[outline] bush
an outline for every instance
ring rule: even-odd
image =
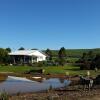
[[[48,66],[58,66],[59,63],[55,61],[47,61],[45,65]]]
[[[90,64],[88,63],[89,64],[84,64],[80,65],[80,70],[90,70]]]
[[[34,67],[43,67],[44,66],[44,62],[40,61],[42,62],[36,62],[31,65]]]
[[[59,65],[64,66],[66,62],[65,59],[59,59]]]

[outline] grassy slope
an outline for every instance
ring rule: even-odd
[[[94,51],[92,52],[96,54],[100,53],[100,48],[96,49],[66,49],[66,52],[67,56],[73,56],[71,57],[76,56],[77,57],[78,55],[78,57],[82,56],[82,55],[85,51],[87,53],[89,51]],[[56,56],[58,52],[58,50],[52,50],[54,56],[55,55]]]

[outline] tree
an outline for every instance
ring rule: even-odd
[[[87,61],[88,57],[87,58],[87,53],[84,52],[81,58],[81,62]]]
[[[66,56],[66,49],[63,47],[59,50],[58,55],[60,59],[67,57]]]
[[[39,50],[37,48],[33,48],[30,50]]]
[[[93,52],[94,51],[89,51],[87,55],[88,55],[88,60],[91,61],[93,60],[95,56]]]
[[[11,49],[10,48],[6,48],[6,50],[9,54],[11,51]]]
[[[66,50],[63,46],[59,51],[58,53],[59,63],[59,64],[63,66],[65,63],[66,54]]]
[[[21,47],[17,50],[25,50],[25,48],[23,47]]]
[[[44,52],[48,55],[48,59],[51,60],[52,60],[52,51],[49,49],[48,49]]]
[[[99,69],[100,69],[100,54],[97,54],[94,60],[95,64],[95,67]]]
[[[81,63],[83,63],[80,68],[83,69],[94,69],[95,67],[95,60],[94,62],[95,54],[92,52],[94,51],[90,51],[86,53],[83,53],[83,55],[80,60]]]

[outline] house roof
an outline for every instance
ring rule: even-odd
[[[45,55],[39,51],[37,50],[17,50],[19,51],[15,51],[8,54],[11,55],[20,55],[33,56],[47,56]]]

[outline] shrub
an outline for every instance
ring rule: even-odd
[[[44,62],[40,61],[42,62],[36,62],[31,65],[34,67],[43,67],[44,66]]]

